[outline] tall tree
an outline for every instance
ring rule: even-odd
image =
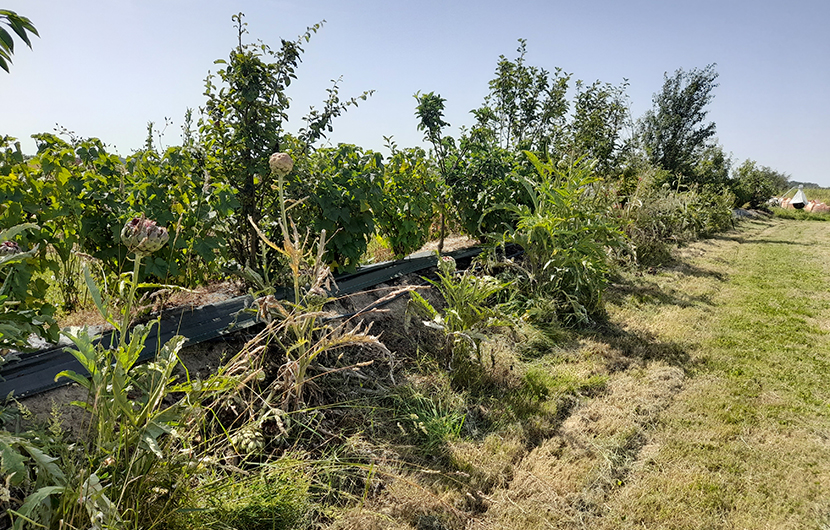
[[[476,119],[477,127],[492,130],[500,147],[516,151],[531,150],[543,154],[557,151],[563,139],[566,119],[569,106],[566,97],[570,75],[557,68],[552,75],[549,71],[525,64],[526,41],[519,38],[518,58],[513,62],[500,55],[495,78],[489,82],[490,92],[485,98],[483,106],[472,112]]]
[[[12,62],[11,57],[14,52],[14,40],[11,35],[2,25],[9,27],[31,50],[32,45],[28,35],[28,33],[39,36],[37,30],[29,19],[9,10],[0,10],[0,68],[4,69],[7,73],[10,72],[9,66]]]
[[[238,44],[230,53],[228,60],[214,61],[223,66],[217,73],[220,82],[215,84],[216,76],[209,74],[205,83],[205,101],[200,122],[201,140],[207,152],[207,168],[213,178],[230,185],[239,204],[231,218],[231,236],[228,242],[237,263],[256,269],[260,266],[260,237],[249,221],[265,226],[266,234],[277,226],[269,216],[275,210],[274,177],[269,166],[269,156],[278,151],[290,149],[295,160],[306,155],[311,145],[331,131],[331,122],[348,107],[357,104],[357,99],[365,100],[372,91],[367,91],[356,98],[340,100],[337,81],[327,90],[328,96],[320,110],[312,108],[304,120],[306,125],[299,130],[296,140],[300,145],[292,145],[285,129],[291,100],[285,92],[294,79],[304,51],[303,46],[320,29],[322,22],[310,27],[294,41],[282,39],[280,48],[275,50],[263,43],[244,43],[243,38],[247,31],[242,12],[232,17],[237,32]]]
[[[574,157],[584,156],[597,161],[596,172],[602,176],[615,176],[621,172],[621,163],[631,143],[622,137],[623,127],[630,123],[626,90],[629,81],[624,80],[620,87],[598,81],[586,86],[582,81],[577,81],[573,115],[570,126],[571,134],[571,150]]]
[[[692,69],[689,73],[679,68],[671,77],[664,73],[664,84],[661,92],[654,95],[653,100],[654,108],[646,113],[640,123],[639,136],[647,155],[653,164],[670,172],[685,183],[695,181],[695,168],[704,149],[709,145],[709,141],[715,134],[715,122],[706,123],[707,106],[713,99],[713,89],[719,85],[715,81],[718,76],[713,63],[702,69]]]

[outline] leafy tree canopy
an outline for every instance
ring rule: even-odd
[[[12,36],[3,26],[7,26],[31,49],[32,45],[28,33],[39,36],[35,27],[29,19],[9,10],[0,10],[0,68],[10,73],[11,56],[13,55],[15,42]]]
[[[758,207],[774,196],[786,190],[790,186],[789,176],[765,166],[758,166],[754,160],[747,159],[735,170],[733,189],[737,198],[738,206],[747,204],[751,207]]]
[[[695,166],[699,163],[702,154],[715,134],[715,122],[706,123],[707,107],[714,97],[713,91],[718,85],[715,81],[718,76],[713,63],[702,69],[692,69],[689,73],[679,68],[671,77],[664,73],[664,84],[661,92],[653,96],[654,108],[646,113],[640,122],[639,131],[640,140],[651,162],[662,169],[669,171],[684,183],[696,182]]]
[[[548,70],[525,64],[526,41],[520,38],[517,59],[513,62],[501,55],[496,68],[496,77],[490,81],[490,92],[481,108],[473,111],[478,127],[493,131],[501,147],[517,151],[527,149],[542,153],[556,151],[563,139],[569,106],[566,96],[570,75],[558,68],[551,74]]]

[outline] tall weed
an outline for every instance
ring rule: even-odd
[[[735,197],[729,192],[706,188],[681,191],[672,189],[667,186],[654,187],[647,173],[633,194],[619,211],[621,226],[633,244],[635,251],[635,261],[642,266],[658,265],[671,260],[670,247],[679,245],[732,228],[732,206]]]
[[[608,249],[622,247],[625,240],[615,221],[609,217],[605,201],[597,192],[599,179],[593,174],[593,164],[581,159],[572,163],[564,161],[558,164],[540,161],[534,154],[525,152],[537,171],[537,179],[523,178],[523,184],[531,200],[529,205],[499,205],[500,208],[512,213],[516,220],[515,228],[508,229],[501,237],[501,244],[518,244],[524,251],[524,256],[514,269],[518,274],[518,285],[523,299],[548,298],[554,300],[558,317],[567,322],[586,322],[603,311],[602,297],[610,264]]]
[[[456,357],[466,358],[469,353],[474,353],[479,364],[483,364],[481,352],[481,344],[486,338],[485,332],[487,328],[508,325],[507,321],[503,314],[492,305],[494,297],[508,286],[495,278],[470,269],[457,273],[455,260],[449,256],[442,256],[438,262],[438,281],[426,280],[440,291],[446,304],[443,314],[421,295],[415,291],[411,292],[410,306],[416,314],[425,319],[423,323],[428,327],[440,330],[446,337],[445,356],[451,368]]]

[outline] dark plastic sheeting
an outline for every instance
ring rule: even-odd
[[[242,310],[252,305],[253,299],[249,294],[219,303],[193,308],[181,308],[163,314],[160,323],[153,328],[139,357],[139,362],[145,362],[154,358],[158,347],[178,334],[187,338],[186,345],[198,344],[249,327],[258,323],[254,313]],[[0,370],[0,396],[27,397],[72,383],[66,377],[55,382],[55,375],[67,369],[83,375],[87,372],[68,350],[75,346],[57,346],[34,352],[18,354],[20,360],[7,362]],[[338,288],[335,295],[353,294],[399,277],[435,266],[436,255],[420,255],[401,260],[364,267],[353,273],[340,275],[335,278]],[[446,253],[458,260],[473,258],[481,249],[474,248]],[[98,340],[107,344],[112,340],[112,332],[106,332]]]

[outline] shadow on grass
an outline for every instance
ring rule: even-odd
[[[649,284],[641,284],[630,282],[615,284],[606,291],[605,298],[607,303],[618,306],[623,306],[632,302],[640,304],[661,305],[668,305],[686,308],[700,304],[713,305],[708,295],[691,295],[680,291],[663,289],[655,285]],[[707,275],[702,269],[695,272],[703,275]],[[708,276],[717,277],[714,273]]]
[[[604,322],[592,330],[583,331],[585,337],[590,338],[592,341],[608,345],[601,353],[606,358],[610,371],[617,371],[627,368],[634,361],[644,362],[661,361],[669,365],[681,368],[685,371],[691,367],[691,357],[686,349],[678,343],[661,341],[652,333],[644,330],[630,331],[623,329],[614,323]]]
[[[729,280],[728,275],[721,272],[696,266],[686,262],[679,262],[669,269],[688,276],[691,276],[701,278],[713,278],[720,282],[725,282]]]
[[[796,241],[784,240],[762,239],[753,239],[743,242],[758,243],[756,244],[772,245],[782,245],[802,247],[808,246],[812,246],[819,243],[811,241],[802,241],[800,240]]]
[[[810,245],[810,242],[771,239],[765,238],[745,237],[745,234],[739,233],[737,234],[723,234],[713,235],[710,239],[715,240],[735,242],[742,244],[752,243],[755,244],[774,244],[799,246]]]

